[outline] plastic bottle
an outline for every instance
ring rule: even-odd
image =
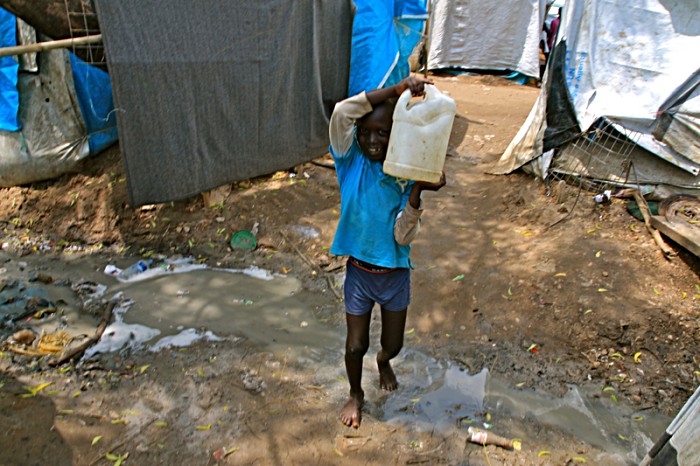
[[[411,96],[410,90],[404,91],[397,101],[393,116],[393,124],[383,169],[385,173],[400,178],[432,182],[439,181],[444,163],[453,122],[456,112],[456,105],[453,99],[441,92],[434,85],[425,85],[425,99],[409,104]]]
[[[146,260],[140,260],[120,272],[117,277],[119,280],[126,281],[143,272],[150,268],[153,264],[153,259],[148,259]]]

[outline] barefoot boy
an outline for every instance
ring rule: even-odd
[[[364,395],[361,385],[363,358],[369,348],[369,332],[372,308],[377,302],[381,309],[381,348],[377,355],[380,388],[390,391],[396,390],[398,383],[389,361],[402,349],[407,310],[410,299],[410,244],[418,232],[421,213],[421,191],[426,190],[439,190],[445,183],[445,175],[438,183],[409,182],[384,174],[382,170],[393,122],[392,117],[396,98],[408,88],[415,97],[423,94],[425,84],[432,84],[431,80],[410,76],[393,86],[361,93],[337,104],[330,120],[331,151],[335,162],[341,197],[341,212],[331,254],[348,256],[345,292],[347,331],[345,354],[345,364],[350,387],[350,396],[341,411],[339,418],[344,425],[359,428]]]

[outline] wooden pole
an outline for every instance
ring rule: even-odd
[[[80,45],[84,45],[96,43],[100,43],[102,41],[102,37],[101,33],[96,35],[87,36],[76,38],[58,40],[11,47],[0,48],[0,57],[19,55],[27,53],[42,52],[54,49],[63,48],[67,48]]]
[[[425,61],[424,66],[424,71],[423,73],[425,78],[427,79],[428,71],[429,44],[430,25],[431,15],[431,0],[428,0],[427,5],[427,16],[425,29],[424,52],[424,57]]]

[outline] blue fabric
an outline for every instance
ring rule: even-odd
[[[118,132],[109,75],[100,69],[89,64],[70,53],[70,58],[75,89],[79,105],[88,134],[88,141],[91,154],[97,154],[118,140]]]
[[[18,131],[21,127],[18,117],[19,101],[19,93],[17,87],[19,65],[14,56],[0,57],[0,130],[11,131]],[[0,7],[0,47],[9,47],[16,46],[16,17]]]
[[[355,95],[361,92],[395,84],[408,75],[410,71],[408,58],[421,37],[425,21],[427,17],[426,0],[354,0],[357,10],[353,24],[353,30],[350,75],[348,95]]]
[[[344,286],[344,296],[346,312],[353,315],[363,315],[371,311],[374,303],[378,303],[382,308],[391,311],[404,311],[410,303],[410,269],[396,269],[388,273],[374,274],[360,269],[349,262],[346,269],[346,278]]]
[[[347,154],[335,154],[332,147],[330,151],[334,158],[340,191],[341,201],[341,212],[334,240],[330,252],[335,255],[343,256],[347,255],[378,266],[393,268],[412,268],[409,257],[411,245],[401,246],[395,241],[393,231],[396,216],[405,206],[413,182],[403,180],[403,186],[397,182],[397,178],[383,173],[381,162],[373,162],[364,156],[355,139]]]

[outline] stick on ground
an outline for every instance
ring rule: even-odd
[[[116,305],[116,302],[110,302],[106,307],[99,325],[94,335],[81,344],[71,349],[60,356],[52,359],[48,362],[49,366],[54,367],[61,365],[74,358],[82,355],[89,347],[98,342],[111,320],[113,310]]]

